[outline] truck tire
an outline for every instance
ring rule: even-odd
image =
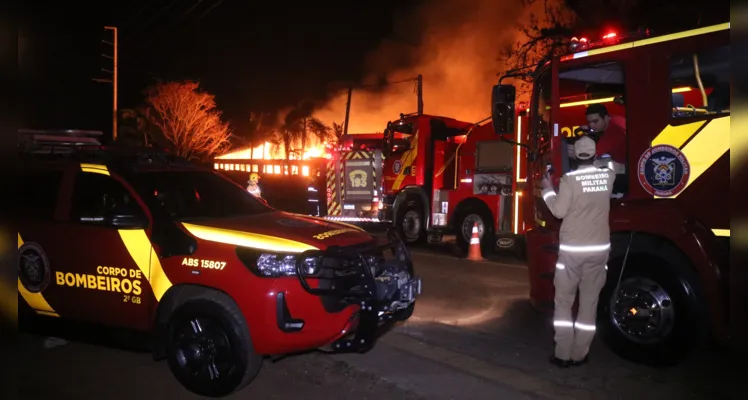
[[[424,208],[421,201],[417,199],[408,198],[403,205],[399,207],[397,215],[395,219],[397,230],[403,241],[407,244],[421,244],[425,242],[426,238]]]
[[[621,272],[626,245],[613,248],[619,254],[611,254],[607,280],[599,298],[597,324],[602,340],[619,356],[631,361],[652,366],[676,365],[691,350],[701,345],[707,337],[707,323],[705,306],[702,301],[698,277],[686,257],[670,244],[650,237],[637,241],[635,237],[625,266]]]
[[[213,397],[222,397],[241,390],[256,377],[263,363],[262,357],[255,353],[246,322],[236,304],[227,295],[209,292],[204,296],[190,299],[178,306],[169,318],[166,329],[165,345],[168,364],[173,375],[187,390],[199,395]]]
[[[482,228],[481,245],[481,252],[484,253],[490,252],[493,248],[494,242],[494,229],[490,212],[486,207],[482,207],[481,204],[470,204],[460,208],[455,217],[455,234],[458,247],[465,256],[468,252],[472,233],[473,222],[478,222],[479,226],[479,233]]]

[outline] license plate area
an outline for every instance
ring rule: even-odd
[[[415,301],[413,300],[422,293],[422,280],[420,277],[416,277],[400,285],[400,301],[409,302]]]

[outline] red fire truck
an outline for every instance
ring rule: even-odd
[[[422,114],[401,115],[400,119],[387,124],[384,134],[383,152],[386,156],[383,169],[383,199],[379,218],[394,223],[404,240],[409,243],[441,240],[444,234],[455,233],[457,243],[463,251],[467,252],[474,224],[477,223],[483,252],[497,248],[515,248],[516,239],[523,233],[523,225],[519,218],[519,200],[524,186],[524,176],[521,165],[515,165],[515,160],[521,160],[520,152],[509,143],[522,142],[521,132],[508,132],[498,138],[489,123],[470,123],[446,117]],[[521,127],[521,115],[517,125]]]
[[[326,153],[325,183],[326,183],[324,198],[326,202],[326,207],[321,214],[327,219],[357,223],[378,223],[378,213],[380,201],[383,156],[381,151],[382,141],[382,133],[370,133],[368,134],[353,134],[343,135],[334,146],[328,145]]]
[[[586,105],[604,104],[610,117],[609,124],[618,124],[627,132],[620,162],[610,211],[611,243],[607,283],[600,294],[597,326],[604,341],[621,356],[639,362],[654,364],[675,362],[709,334],[722,342],[728,341],[740,315],[734,314],[739,295],[730,279],[729,249],[730,229],[729,205],[730,155],[730,23],[659,36],[650,35],[648,31],[624,35],[609,32],[600,40],[572,39],[570,54],[544,59],[530,75],[534,81],[529,115],[528,186],[533,189],[525,198],[526,243],[533,305],[538,309],[553,310],[554,291],[553,280],[559,245],[560,221],[551,214],[541,197],[540,179],[550,169],[555,183],[574,166],[567,147],[582,134],[576,127],[587,124]],[[513,86],[500,84],[493,88],[493,123],[498,134],[511,133],[515,91]]]

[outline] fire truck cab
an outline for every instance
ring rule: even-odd
[[[386,157],[383,169],[383,201],[380,219],[393,222],[406,242],[440,241],[444,234],[455,233],[457,242],[462,251],[467,252],[474,227],[477,223],[482,251],[489,251],[499,247],[512,248],[522,231],[522,225],[518,218],[519,209],[517,200],[520,194],[517,186],[520,169],[514,166],[514,147],[505,141],[514,138],[514,131],[497,138],[490,123],[475,124],[441,116],[412,114],[388,123],[384,133],[383,150]]]
[[[526,237],[532,304],[538,309],[551,311],[554,306],[554,272],[559,249],[560,221],[551,214],[541,195],[541,178],[549,170],[556,186],[561,176],[575,168],[569,147],[581,135],[591,135],[598,144],[598,163],[612,162],[617,175],[610,211],[611,242],[607,283],[599,296],[597,326],[601,338],[621,356],[641,363],[658,364],[675,362],[709,334],[724,343],[730,338],[730,326],[740,316],[730,314],[737,294],[730,287],[729,241],[730,237],[729,198],[730,166],[730,23],[658,36],[651,36],[648,31],[625,35],[607,34],[600,40],[572,39],[570,54],[544,59],[532,74],[533,86],[529,118],[528,185],[531,189],[525,197]],[[493,119],[498,134],[509,133],[515,90],[513,86],[500,84],[493,88]]]

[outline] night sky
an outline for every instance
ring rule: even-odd
[[[106,2],[35,2],[23,5],[24,16],[19,19],[19,126],[26,128],[51,129],[95,129],[111,133],[111,84],[93,82],[93,78],[112,78],[101,69],[111,69],[111,61],[101,54],[112,55],[112,46],[101,42],[112,40],[110,31],[104,31],[105,24],[119,27],[119,109],[133,107],[142,104],[144,89],[158,80],[199,80],[203,88],[215,95],[218,105],[236,132],[242,132],[247,125],[250,111],[274,112],[308,100],[325,101],[332,86],[343,87],[340,82],[360,82],[367,72],[367,56],[395,32],[409,41],[432,28],[435,33],[445,33],[460,21],[483,27],[486,33],[472,33],[479,38],[496,36],[516,22],[507,19],[516,0],[410,0],[295,2],[240,0],[123,0]],[[704,9],[702,1],[684,0],[678,3],[662,0],[565,0],[589,26],[608,26],[612,20],[619,20],[624,6],[629,10],[628,20],[665,27],[666,23],[680,28],[725,21],[729,12],[727,0],[716,0]],[[412,22],[403,23],[403,15],[413,14],[416,10],[430,18],[425,27]],[[495,54],[481,53],[479,58],[493,81]],[[427,97],[436,93],[438,83],[425,71]],[[480,81],[474,87],[483,96],[488,96],[491,84]],[[473,76],[482,71],[473,67],[464,73]],[[433,54],[434,48],[427,48],[420,56]],[[459,49],[461,42],[452,40],[453,47]],[[480,100],[477,106],[482,109],[487,102]],[[447,71],[438,64],[437,73]],[[444,92],[451,93],[452,87],[443,87]],[[427,107],[436,103],[427,98]],[[449,64],[459,58],[448,57]]]
[[[240,128],[251,111],[273,111],[309,99],[324,99],[328,85],[335,82],[360,80],[362,72],[362,60],[392,29],[394,16],[418,2],[411,0],[388,0],[373,2],[328,1],[318,9],[308,2],[291,3],[243,0],[133,0],[107,3],[111,6],[91,7],[92,2],[59,2],[26,6],[25,22],[19,26],[19,72],[21,80],[21,125],[30,128],[74,128],[110,131],[112,88],[110,84],[93,82],[92,78],[112,78],[102,68],[111,70],[111,61],[100,54],[112,55],[112,47],[100,41],[112,41],[111,31],[104,31],[105,24],[119,26],[119,108],[133,107],[142,102],[142,89],[158,80],[198,79],[205,89],[216,95],[218,105],[235,128]]]

